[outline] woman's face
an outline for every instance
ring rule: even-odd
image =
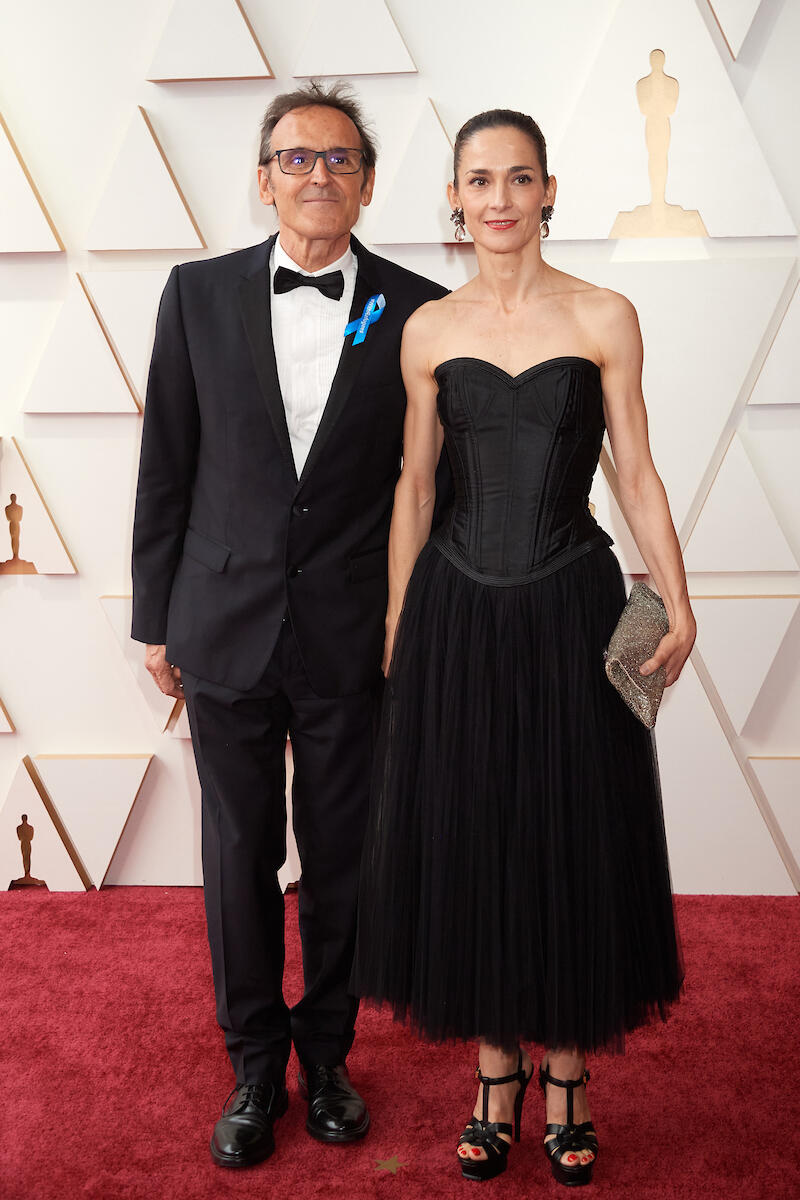
[[[538,239],[542,207],[555,202],[555,180],[552,176],[546,186],[535,145],[526,134],[511,125],[478,131],[462,148],[456,185],[448,185],[448,195],[451,207],[463,207],[466,227],[476,244],[498,253],[518,251],[533,239]]]

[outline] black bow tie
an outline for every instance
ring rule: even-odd
[[[314,276],[305,275],[299,272],[279,266],[275,273],[273,286],[275,294],[281,294],[303,286],[308,286],[316,288],[324,295],[334,300],[340,300],[344,290],[344,278],[341,269],[324,275]]]

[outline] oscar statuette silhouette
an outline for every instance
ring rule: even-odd
[[[679,89],[678,80],[664,72],[665,55],[662,49],[654,49],[650,55],[651,73],[637,81],[636,91],[639,108],[645,118],[645,140],[648,153],[648,171],[652,202],[619,213],[609,234],[610,238],[641,237],[708,237],[707,231],[698,211],[685,209],[680,205],[668,203],[665,198],[668,168],[668,153],[671,135],[670,118],[677,108]]]
[[[29,822],[26,814],[21,815],[21,824],[17,826],[16,832],[19,839],[24,871],[24,876],[11,881],[8,890],[36,887],[47,887],[46,882],[31,875],[31,865],[32,843],[34,835],[34,828]]]
[[[17,493],[10,493],[10,504],[5,506],[5,515],[9,525],[9,531],[11,543],[12,557],[4,562],[0,562],[0,575],[21,574],[39,574],[34,564],[19,557],[20,533],[23,508],[17,501]]]

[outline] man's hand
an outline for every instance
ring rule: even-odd
[[[166,662],[166,645],[153,645],[147,644],[145,652],[145,666],[155,681],[161,692],[177,699],[182,699],[184,695],[180,669]]]

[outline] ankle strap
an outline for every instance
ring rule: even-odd
[[[590,1079],[590,1072],[585,1068],[580,1078],[573,1080],[561,1080],[552,1076],[547,1068],[541,1066],[539,1073],[541,1081],[573,1091],[572,1090],[587,1083]]]
[[[520,1050],[518,1061],[518,1067],[516,1072],[502,1077],[487,1077],[482,1074],[479,1065],[476,1069],[476,1077],[482,1084],[490,1086],[513,1082],[524,1082],[525,1076],[522,1065],[522,1054]]]

